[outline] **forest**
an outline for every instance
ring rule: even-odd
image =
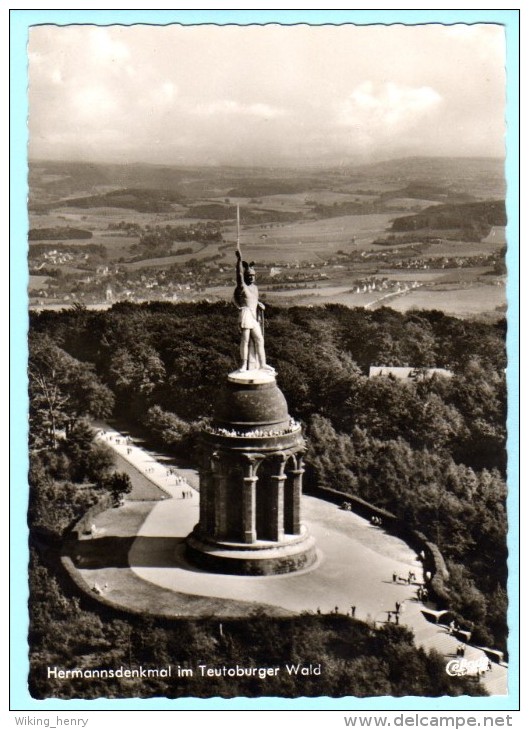
[[[28,240],[31,241],[64,240],[81,239],[87,239],[92,238],[93,235],[91,231],[64,226],[66,227],[61,227],[30,229],[28,233]]]
[[[141,212],[172,212],[172,203],[179,203],[183,200],[183,196],[171,190],[155,190],[148,188],[132,188],[128,189],[121,189],[98,195],[73,198],[63,201],[62,204],[69,207],[84,208],[102,207],[109,206],[134,210]]]
[[[473,641],[506,651],[507,570],[505,322],[488,323],[452,318],[438,311],[412,311],[402,314],[386,308],[373,311],[330,305],[323,307],[266,308],[266,355],[275,368],[292,416],[302,422],[308,443],[306,486],[322,485],[361,497],[392,512],[438,545],[450,569],[450,608],[473,628]],[[143,425],[162,446],[189,455],[202,425],[212,416],[219,382],[237,366],[238,338],[235,309],[227,303],[174,304],[158,303],[140,304],[119,303],[107,311],[90,311],[80,305],[60,312],[30,313],[30,480],[42,523],[59,538],[68,520],[58,521],[55,499],[71,502],[70,513],[83,511],[70,494],[81,494],[88,483],[109,491],[126,491],[126,484],[109,484],[104,459],[83,436],[85,419],[118,417]],[[411,366],[424,376],[401,381],[391,377],[369,377],[370,366]],[[449,369],[451,377],[427,376],[431,367]],[[328,629],[310,624],[320,634]],[[48,641],[41,626],[40,642]]]
[[[421,229],[460,229],[468,232],[466,240],[481,240],[489,234],[492,226],[505,226],[507,222],[506,216],[505,201],[501,200],[493,200],[458,204],[450,204],[430,206],[419,213],[409,216],[402,216],[393,220],[392,231],[411,231]]]

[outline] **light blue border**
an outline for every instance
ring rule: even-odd
[[[338,710],[354,711],[516,710],[519,704],[518,627],[519,583],[518,485],[519,425],[519,280],[519,14],[516,10],[137,10],[11,10],[10,81],[11,166],[10,173],[10,217],[11,295],[10,303],[11,351],[10,421],[11,491],[11,627],[11,709],[20,711],[169,710]],[[27,594],[26,567],[28,556],[26,515],[27,493],[27,417],[21,404],[27,404],[26,358],[27,302],[27,128],[27,98],[26,47],[29,26],[39,24],[129,24],[139,23],[226,24],[277,23],[340,24],[345,23],[418,24],[431,23],[495,23],[505,25],[507,45],[507,175],[508,245],[507,260],[509,275],[507,290],[509,305],[508,319],[509,451],[509,584],[510,668],[509,696],[504,698],[402,698],[342,699],[320,698],[199,699],[71,700],[33,700],[27,690]]]

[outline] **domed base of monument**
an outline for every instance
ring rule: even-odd
[[[217,573],[251,576],[265,576],[285,574],[308,568],[316,562],[317,554],[314,540],[303,525],[301,534],[286,536],[282,542],[276,542],[260,540],[249,544],[213,540],[204,535],[196,528],[186,539],[186,547],[188,558],[199,567]]]

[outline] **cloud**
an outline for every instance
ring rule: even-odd
[[[204,117],[210,117],[220,115],[227,115],[248,116],[268,119],[279,118],[285,116],[287,112],[283,109],[278,108],[262,103],[253,103],[245,104],[234,100],[226,99],[221,100],[217,100],[207,103],[199,103],[194,105],[190,105],[186,108],[189,113]]]
[[[57,68],[51,71],[51,80],[53,84],[55,84],[59,85],[63,83],[63,75],[61,69]]]
[[[112,37],[111,32],[108,28],[104,28],[92,27],[88,36],[90,47],[89,54],[98,62],[103,64],[116,62],[117,63],[122,63],[130,58],[130,51],[125,43]]]
[[[441,95],[431,87],[424,86],[415,88],[388,82],[377,86],[371,81],[365,81],[355,88],[339,110],[339,123],[345,126],[356,127],[360,125],[368,125],[372,132],[394,132],[398,127],[402,130],[419,122],[420,118],[439,105],[442,100]]]
[[[179,89],[177,85],[171,81],[164,81],[164,82],[154,87],[147,96],[143,97],[141,96],[136,100],[140,106],[155,106],[161,114],[167,109],[172,109],[177,102],[179,94]]]
[[[165,162],[186,159],[194,164],[221,158],[234,164],[253,160],[272,165],[288,160],[309,164],[319,152],[333,162],[366,154],[391,156],[405,148],[415,154],[502,154],[504,126],[505,60],[504,32],[501,26],[443,26],[436,24],[421,26],[256,27],[176,26],[43,26],[31,28],[29,48],[29,128],[34,154],[52,158],[73,155],[77,138],[80,157],[97,140],[100,159],[112,159],[119,152],[120,159],[151,161],[154,148]]]
[[[104,86],[95,85],[93,86],[86,86],[75,93],[72,100],[72,106],[77,115],[78,121],[85,122],[97,121],[107,119],[109,115],[114,115],[119,107],[115,96]]]

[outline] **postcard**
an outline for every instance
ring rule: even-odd
[[[17,668],[12,710],[97,709],[188,709],[509,710],[518,707],[516,407],[517,297],[517,141],[514,119],[518,11],[232,11],[20,10],[12,12],[13,72],[20,81],[12,97],[15,197],[20,223],[12,230],[13,283],[19,320],[14,336],[13,444],[18,453],[12,555],[18,587],[12,596],[22,621],[13,628],[12,658]]]

